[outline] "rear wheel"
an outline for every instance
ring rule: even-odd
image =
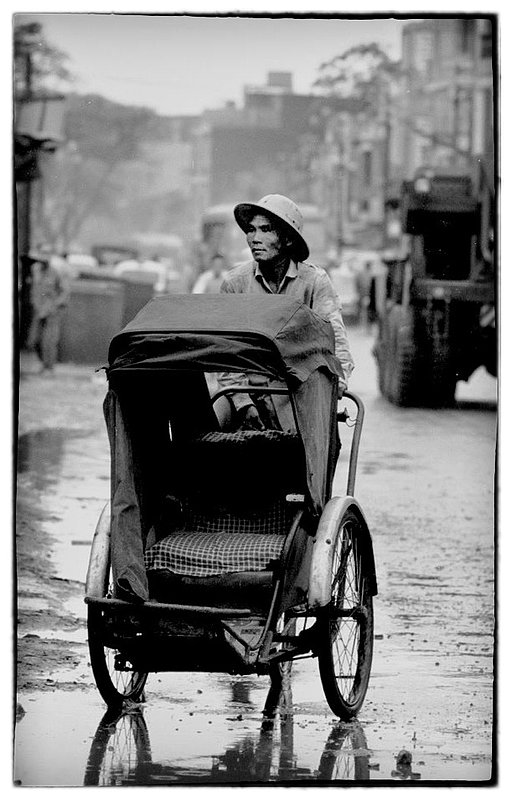
[[[124,700],[140,701],[148,673],[137,670],[127,654],[118,649],[105,645],[107,640],[105,626],[107,619],[105,611],[94,605],[90,604],[88,608],[88,641],[91,666],[98,689],[103,699],[109,707],[121,706]],[[110,580],[105,596],[112,596],[111,571],[109,571]]]
[[[370,593],[370,572],[368,546],[363,539],[362,523],[354,512],[348,508],[340,521],[335,542],[331,571],[331,598],[322,615],[318,617],[317,647],[320,675],[326,699],[332,711],[343,720],[348,720],[357,714],[363,704],[369,681],[372,660],[374,625],[372,597]]]

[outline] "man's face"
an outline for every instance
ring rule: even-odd
[[[290,240],[282,231],[277,228],[270,218],[263,215],[255,215],[249,224],[247,230],[247,242],[250,248],[255,261],[259,263],[263,263],[273,262],[280,259],[286,254]]]

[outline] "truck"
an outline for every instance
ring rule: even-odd
[[[379,388],[383,396],[397,406],[447,407],[454,403],[457,381],[467,381],[476,369],[482,366],[494,377],[497,373],[497,354],[494,253],[495,197],[492,166],[478,159],[476,172],[463,174],[429,169],[419,170],[411,181],[403,181],[400,200],[402,228],[406,245],[402,252],[386,259],[387,274],[384,299],[379,310],[378,333],[373,351],[377,364]]]

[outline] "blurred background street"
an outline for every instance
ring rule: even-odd
[[[14,19],[14,170],[17,220],[14,272],[18,292],[19,398],[16,521],[17,629],[15,781],[24,786],[135,785],[254,781],[489,781],[494,768],[494,606],[497,353],[495,240],[494,65],[497,22],[491,15],[425,18],[291,19],[18,13]],[[366,408],[356,491],[372,531],[379,587],[375,603],[375,655],[367,699],[356,723],[336,723],[323,697],[315,661],[299,661],[275,721],[261,721],[268,679],[204,674],[150,675],[144,703],[116,718],[107,717],[90,670],[83,596],[90,546],[96,522],[110,494],[110,453],[102,411],[109,340],[154,296],[218,291],[223,275],[251,254],[232,214],[233,206],[275,192],[290,196],[302,209],[311,262],[326,269],[339,296],[356,366],[349,388],[361,396]],[[344,494],[346,464],[342,455],[333,493]]]

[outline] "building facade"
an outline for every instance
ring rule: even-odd
[[[494,84],[493,63],[494,20],[490,17],[470,18],[425,19],[409,22],[403,29],[402,59],[398,69],[377,71],[373,79],[376,102],[362,105],[349,98],[328,101],[322,133],[317,143],[313,172],[314,194],[320,204],[328,210],[329,232],[333,246],[338,248],[383,249],[396,246],[401,238],[398,207],[401,183],[425,167],[469,174],[479,181],[478,173],[484,169],[489,181],[493,175]]]
[[[194,194],[194,213],[197,219],[207,206],[244,200],[256,200],[262,195],[273,192],[287,193],[302,201],[308,201],[301,176],[295,169],[300,139],[308,131],[309,119],[315,98],[311,95],[301,95],[293,93],[292,74],[285,72],[269,72],[266,86],[245,86],[242,108],[238,108],[231,102],[221,109],[208,110],[203,113],[200,124],[195,128],[192,183]]]
[[[408,24],[403,31],[403,71],[405,79],[402,109],[405,172],[410,178],[418,168],[425,166],[470,170],[476,157],[493,158],[493,121],[494,117],[493,58],[494,21],[490,18],[429,19]]]

